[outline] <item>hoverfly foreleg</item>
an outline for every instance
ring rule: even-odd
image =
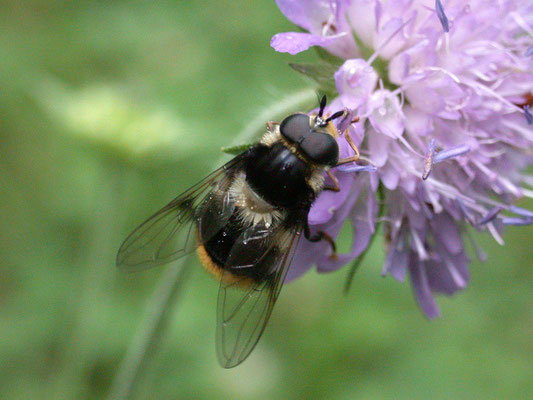
[[[337,260],[338,257],[337,254],[336,244],[334,240],[330,235],[323,231],[319,231],[313,234],[311,234],[307,219],[306,219],[304,227],[304,235],[306,239],[312,242],[317,242],[321,240],[325,240],[330,244],[332,251],[330,256],[333,260]]]
[[[354,150],[355,154],[354,156],[349,157],[341,159],[338,161],[337,165],[340,165],[352,162],[358,161],[360,157],[359,149],[357,147],[348,131],[348,127],[343,133],[343,135],[345,139],[351,148]],[[355,117],[351,122],[351,124],[355,123],[359,121],[359,117]]]
[[[268,121],[266,124],[268,133],[269,132],[274,132],[275,128],[275,126],[279,126],[280,124],[280,122],[274,121]]]
[[[339,183],[337,179],[332,173],[329,169],[327,172],[328,177],[330,178],[333,183],[333,186],[324,186],[324,189],[322,190],[328,190],[336,192],[340,192],[340,188]]]

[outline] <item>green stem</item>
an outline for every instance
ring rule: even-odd
[[[79,284],[72,293],[73,297],[68,302],[70,330],[65,328],[65,336],[62,351],[57,357],[57,371],[47,387],[44,398],[66,398],[66,389],[75,398],[82,396],[83,376],[89,356],[89,350],[88,346],[91,318],[86,317],[91,314],[94,304],[94,298],[107,290],[105,275],[101,268],[109,264],[109,256],[115,252],[114,243],[117,233],[114,228],[113,220],[108,215],[115,215],[115,219],[121,219],[120,209],[117,209],[114,200],[117,196],[117,189],[123,187],[124,179],[120,169],[113,169],[108,176],[104,171],[103,162],[98,174],[101,183],[97,186],[101,189],[94,197],[94,207],[91,211],[93,222],[89,231],[91,232],[86,253],[87,258],[80,269],[80,275],[77,280]]]
[[[268,107],[256,115],[241,131],[230,146],[246,143],[258,139],[259,135],[265,131],[265,125],[267,121],[286,116],[295,111],[301,111],[316,105],[317,101],[316,90],[309,88],[302,90],[284,98]]]
[[[379,207],[378,214],[378,221],[376,225],[376,230],[373,235],[372,235],[366,248],[359,257],[356,258],[349,270],[348,273],[343,290],[344,294],[348,293],[351,287],[353,280],[355,274],[359,268],[363,260],[370,249],[377,236],[380,225],[379,219],[384,215],[384,189],[381,183],[377,190],[378,196]]]
[[[167,324],[170,309],[172,305],[176,303],[177,298],[181,291],[185,276],[189,268],[184,267],[184,258],[176,265],[169,266],[160,280],[148,304],[143,322],[129,347],[113,383],[108,398],[114,400],[131,399],[142,372],[145,370]]]

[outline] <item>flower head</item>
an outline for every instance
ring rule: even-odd
[[[289,276],[298,276],[315,264],[319,271],[332,271],[363,254],[376,231],[378,223],[383,223],[388,248],[383,272],[402,282],[409,273],[416,299],[427,317],[436,317],[439,313],[433,293],[451,294],[469,284],[468,262],[463,240],[469,229],[486,230],[501,244],[504,225],[524,225],[533,223],[533,213],[514,206],[513,202],[525,196],[533,198],[533,178],[523,171],[532,164],[533,132],[531,127],[533,100],[533,7],[529,1],[513,0],[495,2],[450,0],[446,1],[402,0],[393,2],[373,0],[276,0],[286,17],[308,32],[276,34],[271,43],[276,50],[295,54],[312,46],[320,46],[338,58],[337,71],[332,77],[337,97],[329,106],[330,113],[345,108],[361,119],[347,129],[371,167],[363,170],[354,165],[332,169],[342,188],[339,193],[325,192],[317,199],[309,216],[310,226],[336,237],[347,219],[353,224],[353,244],[349,253],[332,260],[327,243],[302,241]],[[351,151],[341,138],[339,144],[344,155]]]

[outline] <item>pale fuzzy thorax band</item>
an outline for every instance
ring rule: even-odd
[[[238,209],[239,216],[245,224],[255,225],[261,223],[263,223],[267,228],[280,221],[284,218],[284,213],[261,198],[249,185],[246,181],[244,173],[241,173],[236,176],[229,189],[231,196],[235,203],[235,205]]]

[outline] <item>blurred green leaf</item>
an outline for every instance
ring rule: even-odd
[[[321,60],[330,65],[336,69],[337,69],[346,61],[328,52],[327,50],[320,46],[313,46],[314,49]]]
[[[320,90],[333,98],[336,91],[335,80],[333,78],[337,68],[329,63],[321,62],[316,63],[309,63],[301,64],[289,63],[290,67],[309,78],[310,78],[318,84]]]
[[[226,147],[222,147],[221,150],[222,152],[233,155],[237,155],[249,149],[254,144],[243,144],[234,146]]]

